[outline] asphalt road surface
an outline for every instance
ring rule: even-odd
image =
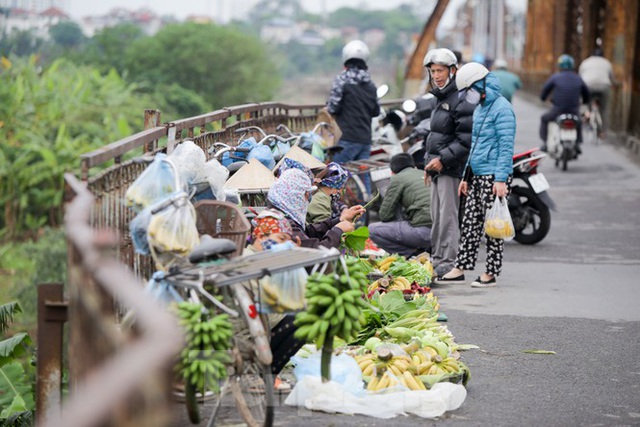
[[[468,385],[468,395],[462,407],[436,420],[426,420],[411,415],[382,420],[369,417],[329,414],[282,406],[276,408],[276,426],[386,426],[390,425],[483,426],[627,426],[640,424],[640,166],[624,150],[607,143],[597,145],[585,142],[582,156],[563,172],[547,158],[540,168],[551,185],[550,194],[557,205],[549,235],[537,245],[527,246],[512,242],[506,243],[504,266],[496,288],[474,289],[467,284],[482,272],[484,257],[482,249],[476,271],[466,273],[467,285],[434,286],[433,291],[440,298],[441,309],[449,318],[448,325],[457,342],[478,345],[479,349],[464,352],[462,357],[471,369],[472,377]],[[518,125],[516,151],[538,146],[538,122],[543,110],[540,105],[517,97],[514,101]],[[218,425],[241,424],[230,407],[227,418]],[[556,354],[529,354],[524,350],[551,350]]]

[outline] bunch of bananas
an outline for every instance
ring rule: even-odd
[[[412,289],[411,283],[404,277],[383,277],[373,282],[368,286],[367,291],[372,292],[376,290],[384,290],[388,291],[397,290],[403,291]]]
[[[352,258],[346,258],[345,263],[347,268],[346,272],[340,263],[334,275],[326,275],[315,273],[309,276],[305,295],[307,302],[307,310],[297,314],[294,323],[297,328],[294,336],[299,339],[315,343],[318,348],[322,347],[327,337],[338,337],[348,342],[354,341],[361,328],[365,323],[365,318],[362,309],[368,306],[362,297],[368,281],[364,269],[359,260]]]
[[[370,377],[370,379],[366,389],[370,391],[378,391],[387,388],[393,387],[399,384],[411,390],[427,390],[422,382],[413,375],[415,370],[412,365],[410,357],[405,355],[395,355],[387,348],[382,348],[379,352],[356,356],[355,358],[365,377]]]
[[[384,273],[384,272],[388,271],[392,263],[399,259],[400,258],[396,255],[393,255],[386,257],[376,263],[376,265],[377,269]]]
[[[431,277],[433,277],[433,272],[434,270],[428,254],[423,252],[417,256],[408,260],[411,262],[415,262],[423,265],[429,272]]]
[[[180,324],[185,328],[187,344],[180,355],[179,369],[184,379],[189,382],[199,390],[209,389],[217,392],[219,388],[219,381],[227,376],[227,364],[231,362],[228,352],[232,345],[231,340],[233,333],[232,325],[227,314],[220,314],[209,318],[208,313],[200,303],[182,302],[177,305],[177,312]]]
[[[282,293],[274,286],[270,282],[271,277],[266,277],[260,281],[260,299],[269,306],[272,311],[279,313],[292,312],[300,310],[304,307],[304,303],[292,298],[293,294]]]

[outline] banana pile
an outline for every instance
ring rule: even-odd
[[[187,344],[180,354],[179,370],[185,380],[189,382],[199,390],[212,390],[217,392],[219,388],[219,381],[227,376],[227,364],[231,362],[228,352],[232,345],[231,340],[233,333],[232,325],[227,314],[220,314],[209,318],[209,314],[200,303],[182,302],[177,305],[177,312],[180,324],[185,328]]]
[[[378,346],[378,351],[354,356],[366,381],[368,379],[367,390],[374,392],[401,385],[411,390],[426,390],[436,383],[451,378],[464,377],[465,385],[469,375],[469,369],[464,363],[449,355],[449,350],[447,346],[437,346],[435,341],[424,343],[418,340],[413,340],[410,344],[402,347],[402,354],[395,354],[383,343]]]
[[[268,307],[270,312],[283,313],[299,311],[304,308],[304,297],[307,275],[304,269],[295,270],[285,273],[277,273],[263,278],[259,280],[260,301]]]
[[[382,272],[384,273],[384,272],[388,271],[392,263],[399,259],[399,257],[395,255],[391,255],[391,256],[386,257],[376,263],[376,268]]]
[[[412,284],[404,277],[383,277],[373,282],[368,286],[367,291],[370,292],[377,290],[384,291],[400,290],[401,291],[408,290],[412,290]]]
[[[315,273],[309,276],[305,296],[307,303],[307,310],[297,314],[294,323],[297,328],[294,337],[307,342],[314,342],[318,348],[322,347],[327,337],[338,337],[347,342],[353,342],[366,320],[361,309],[369,307],[363,298],[363,292],[368,282],[364,267],[358,259],[348,257],[345,261],[346,270],[339,264],[335,274],[326,275]]]

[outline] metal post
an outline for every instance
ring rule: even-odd
[[[67,319],[67,305],[63,295],[63,284],[40,284],[37,288],[38,317],[37,354],[36,403],[36,413],[38,425],[45,425],[48,419],[59,419],[62,399],[62,369],[63,347],[63,326]]]

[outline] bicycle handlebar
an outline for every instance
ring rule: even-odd
[[[257,126],[249,126],[247,127],[239,128],[235,130],[234,129],[234,133],[240,133],[257,132],[261,133],[263,136],[267,136],[266,132],[261,128]]]

